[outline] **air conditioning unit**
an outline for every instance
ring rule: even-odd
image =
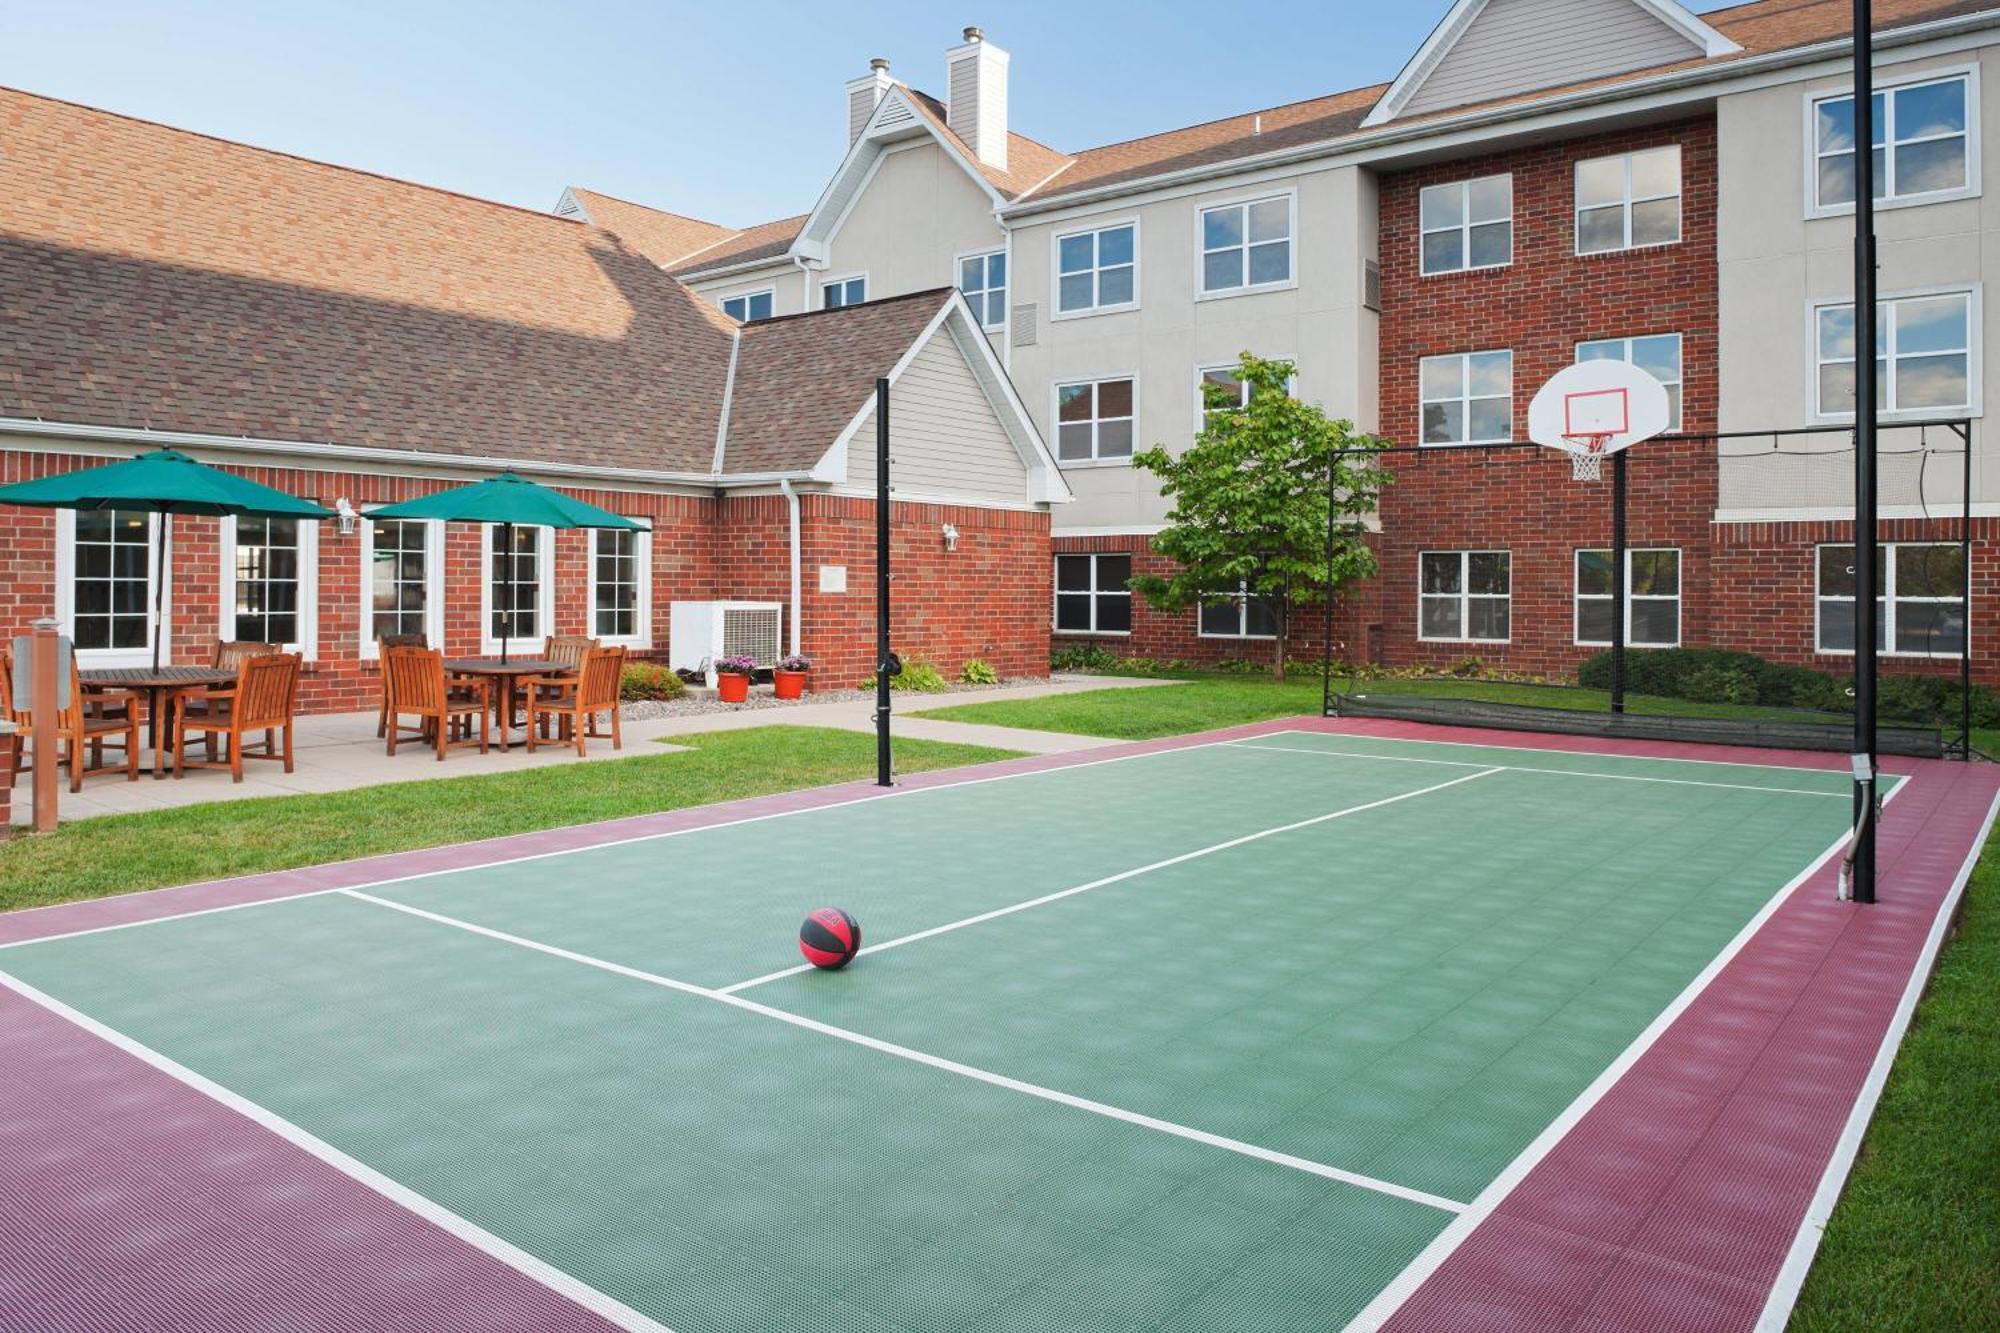
[[[669,665],[676,670],[705,673],[710,684],[714,684],[713,661],[724,656],[748,656],[761,667],[772,667],[783,654],[782,603],[735,601],[674,601],[670,603]]]

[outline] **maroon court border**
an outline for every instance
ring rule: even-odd
[[[1388,1320],[1394,1331],[1751,1330],[1769,1304],[1781,1320],[1811,1248],[1798,1239],[1816,1198],[1837,1187],[1920,978],[1928,973],[1941,914],[1954,904],[2000,794],[2000,766],[1893,760],[1884,767],[1910,778],[1881,825],[1882,903],[1866,909],[1834,901],[1832,863],[1801,885],[1624,1075],[1477,1224]],[[35,1333],[121,1333],[125,1330],[607,1330],[615,1326],[188,1085],[0,986],[0,1327]],[[856,783],[719,805],[1,914],[2,945],[888,796]],[[912,776],[898,790],[943,786],[1291,730],[1548,750],[1844,770],[1844,756],[1449,728],[1382,721],[1293,718],[1189,736]]]

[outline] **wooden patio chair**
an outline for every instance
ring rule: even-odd
[[[416,648],[421,649],[427,647],[426,636],[420,633],[380,635],[376,638],[381,679],[381,706],[378,721],[378,738],[385,736],[390,716],[390,677],[387,667],[387,656],[391,649]]]
[[[173,716],[175,778],[181,778],[188,767],[229,767],[234,782],[242,782],[245,757],[282,760],[285,772],[294,772],[295,712],[298,676],[303,662],[299,654],[272,653],[240,660],[233,686],[190,690],[175,694]],[[205,741],[219,737],[227,749],[227,760],[187,760],[189,733],[201,732]],[[262,743],[248,742],[245,733],[264,732]],[[282,750],[277,743],[277,733],[283,734]]]
[[[573,672],[580,668],[585,653],[598,649],[601,645],[598,639],[580,635],[552,635],[545,638],[543,657]],[[543,734],[544,739],[549,738],[546,729]],[[524,682],[524,692],[528,688]]]
[[[73,655],[70,664],[70,703],[57,714],[57,753],[52,761],[70,768],[70,791],[79,791],[86,772],[116,772],[103,764],[104,748],[123,749],[128,781],[138,781],[143,750],[140,741],[140,695],[125,691],[95,691],[86,695]],[[16,722],[20,730],[8,740],[18,773],[29,771],[42,757],[25,758],[33,724],[32,710],[16,710],[12,692],[12,662],[9,654],[0,653],[0,715]]]
[[[238,671],[244,661],[256,657],[277,654],[283,651],[281,645],[254,641],[238,641],[218,640],[210,664],[218,670]],[[210,732],[204,736],[206,759],[211,762],[218,761],[216,733]],[[267,732],[263,742],[267,750],[275,748],[274,736]],[[170,703],[168,717],[170,723],[173,716]],[[192,711],[198,715],[201,710],[197,705]]]
[[[614,750],[622,749],[620,690],[627,649],[619,648],[586,650],[575,675],[562,677],[530,677],[525,681],[528,710],[527,747],[532,753],[537,743],[537,722],[553,718],[560,720],[565,738],[573,740],[579,757],[586,755],[586,737],[602,736],[596,729],[596,716],[608,712],[611,738]]]
[[[389,714],[387,732],[387,754],[395,756],[403,730],[399,720],[406,715],[418,716],[424,737],[435,743],[437,760],[443,761],[449,744],[471,744],[471,723],[476,714],[478,722],[478,743],[481,754],[489,752],[492,700],[489,680],[478,677],[448,679],[441,650],[404,647],[387,651],[384,672],[389,678]],[[456,724],[465,722],[462,739]]]

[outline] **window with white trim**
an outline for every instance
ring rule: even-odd
[[[593,529],[590,533],[590,569],[588,593],[591,610],[591,635],[609,645],[650,646],[650,530],[642,529]]]
[[[1878,90],[1873,97],[1874,198],[1888,203],[1964,192],[1970,181],[1970,89],[1968,76],[1962,74]],[[1819,209],[1851,207],[1855,201],[1857,175],[1853,93],[1815,100],[1812,111],[1815,197]]]
[[[1292,280],[1293,199],[1289,194],[1264,199],[1200,209],[1202,254],[1201,292],[1209,294],[1248,290],[1288,283]]]
[[[1131,593],[1128,585],[1132,575],[1132,557],[1128,554],[1064,554],[1055,556],[1054,630],[1067,634],[1129,634],[1131,627]]]
[[[1972,345],[1974,326],[1970,291],[1884,299],[1878,303],[1876,333],[1876,378],[1879,410],[1885,413],[1968,409],[1972,404]],[[1853,303],[1819,305],[1814,312],[1816,371],[1816,411],[1827,418],[1854,414],[1856,346]]]
[[[1894,543],[1877,547],[1877,651],[1894,656],[1956,658],[1967,643],[1966,570],[1961,546],[1948,543]],[[1852,545],[1821,545],[1817,551],[1816,603],[1817,609],[1816,647],[1820,653],[1851,654],[1855,647],[1854,607],[1856,591],[1855,549]]]
[[[1513,239],[1512,214],[1512,174],[1502,174],[1424,188],[1420,193],[1420,270],[1425,276],[1504,266],[1512,263]]]
[[[434,646],[441,619],[437,602],[439,560],[435,547],[437,528],[426,520],[365,520],[367,617],[364,627],[363,656],[373,653],[375,642],[388,635],[421,634]]]
[[[309,622],[313,594],[313,528],[304,519],[244,517],[225,520],[225,622],[231,639],[268,643],[296,651],[310,646]]]
[[[514,525],[511,549],[506,540],[510,529],[495,524],[484,529],[485,562],[487,566],[485,636],[488,641],[524,642],[543,639],[550,633],[547,611],[551,529],[529,525]]]
[[[1122,308],[1136,303],[1136,225],[1129,223],[1057,236],[1054,241],[1057,254],[1057,304],[1059,313],[1078,313]]]
[[[1682,366],[1683,335],[1672,333],[1634,337],[1592,340],[1578,343],[1575,348],[1575,361],[1612,360],[1624,361],[1650,373],[1666,388],[1670,407],[1667,430],[1675,433],[1682,428],[1683,377]]]
[[[1675,243],[1681,239],[1681,151],[1677,144],[1632,153],[1578,161],[1575,171],[1575,250],[1580,255]]]
[[[1060,462],[1130,459],[1134,451],[1135,383],[1130,377],[1056,385],[1056,405],[1058,456]]]
[[[78,654],[143,653],[150,651],[154,602],[154,515],[141,511],[81,510],[59,513],[58,534],[67,548],[64,629]]]
[[[1511,636],[1511,556],[1509,551],[1444,551],[1420,553],[1419,639],[1435,641],[1508,642]]]
[[[1239,585],[1239,590],[1219,601],[1201,603],[1197,613],[1198,637],[1207,638],[1271,639],[1276,637],[1276,624],[1274,612],[1264,597],[1249,594],[1247,582]]]
[[[1672,548],[1628,549],[1625,642],[1635,647],[1674,647],[1680,641],[1680,550]],[[1608,550],[1578,550],[1575,554],[1575,643],[1586,646],[1609,645],[1614,621],[1614,601],[1612,583],[1612,553]]]
[[[823,281],[821,285],[822,309],[835,309],[860,304],[866,302],[867,280],[865,275]]]
[[[1512,434],[1512,352],[1503,350],[1427,357],[1420,361],[1421,443],[1428,445],[1445,445],[1507,442]]]
[[[1007,253],[1003,250],[961,258],[959,262],[959,287],[976,319],[984,329],[1004,329],[1008,316],[1008,287],[1006,263]]]
[[[769,289],[724,298],[720,303],[723,312],[742,323],[772,318],[774,311],[774,290]]]

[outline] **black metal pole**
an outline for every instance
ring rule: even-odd
[[[1339,455],[1329,456],[1327,475],[1326,580],[1324,592],[1322,678],[1322,716],[1329,716],[1333,713],[1331,679],[1335,614],[1334,605],[1336,480]]]
[[[1614,607],[1612,630],[1612,683],[1610,707],[1613,714],[1625,713],[1626,643],[1626,620],[1628,612],[1627,542],[1627,455],[1621,450],[1612,455],[1613,480],[1612,587]]]
[[[503,587],[505,603],[502,613],[502,665],[509,661],[509,640],[516,602],[514,582],[515,562],[514,524],[510,521],[503,524],[503,533],[505,581]],[[511,687],[508,688],[508,699],[511,704]]]
[[[1873,97],[1871,0],[1854,0],[1854,79],[1853,122],[1856,196],[1854,311],[1856,417],[1855,642],[1855,713],[1853,747],[1855,838],[1852,856],[1851,896],[1857,903],[1873,903],[1876,897],[1874,800],[1877,763],[1876,629],[1877,613],[1877,518],[1876,263],[1874,222]]]
[[[877,596],[876,695],[877,786],[893,786],[890,725],[891,719],[891,526],[889,426],[890,382],[885,376],[876,380],[876,592]]]
[[[163,510],[158,515],[158,522],[155,535],[156,549],[154,588],[155,595],[152,662],[153,670],[157,675],[160,665],[161,642],[165,627],[163,617],[163,596],[168,577],[166,565],[167,537],[171,521],[171,511]]]

